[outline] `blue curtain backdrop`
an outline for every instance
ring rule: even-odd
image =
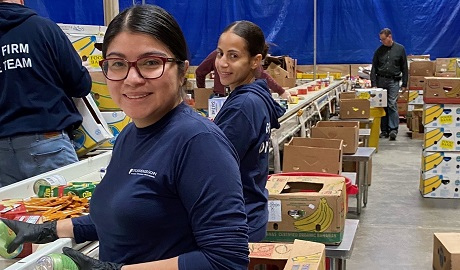
[[[317,64],[362,63],[370,63],[375,50],[380,44],[378,34],[383,27],[392,28],[394,40],[404,45],[408,54],[430,54],[432,59],[443,57],[460,57],[460,4],[457,0],[317,0]],[[225,26],[236,20],[249,20],[259,25],[265,33],[267,42],[272,43],[270,52],[274,55],[288,55],[298,59],[298,64],[313,64],[313,0],[150,0],[145,3],[159,5],[173,14],[184,31],[189,47],[192,65],[198,65],[216,46],[218,37]],[[77,0],[56,1],[46,0],[25,0],[27,5],[37,10],[39,14],[62,23],[103,25],[103,7],[102,0],[91,1]],[[120,11],[133,5],[133,0],[119,0]],[[137,0],[137,5],[142,2]]]

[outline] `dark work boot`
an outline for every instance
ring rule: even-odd
[[[381,132],[379,136],[379,138],[389,138],[389,136],[388,132]]]
[[[397,131],[395,130],[391,130],[393,131],[390,131],[389,135],[390,141],[395,141],[397,136]]]

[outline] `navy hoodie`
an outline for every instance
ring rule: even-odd
[[[39,16],[31,9],[19,4],[0,3],[0,134],[0,138],[23,134],[39,133],[62,130],[77,126],[81,124],[82,119],[70,97],[82,97],[88,94],[91,88],[91,79],[87,70],[82,66],[81,59],[64,33],[54,22]]]
[[[268,161],[271,129],[280,127],[278,120],[284,113],[285,111],[272,97],[265,80],[259,79],[255,82],[237,87],[230,94],[217,115],[214,121],[222,130],[227,137],[233,144],[238,153],[240,160],[240,170],[242,182],[249,228],[249,242],[256,242],[260,241],[265,237],[268,218],[268,210],[267,206],[268,196],[268,192],[265,187],[268,175]]]

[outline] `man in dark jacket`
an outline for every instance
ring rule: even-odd
[[[91,79],[70,41],[63,32],[54,22],[39,16],[32,10],[24,6],[24,0],[0,0],[0,159],[0,187],[58,168],[77,161],[77,156],[67,132],[81,125],[82,119],[71,98],[86,96],[91,90]]]
[[[408,67],[406,54],[404,46],[392,40],[392,34],[390,29],[385,28],[380,31],[380,40],[382,44],[375,52],[372,63],[371,76],[370,75],[372,87],[379,87],[387,90],[388,105],[385,109],[386,115],[381,120],[381,132],[380,137],[390,138],[390,140],[395,140],[397,136],[399,123],[399,118],[397,106],[397,99],[399,95],[400,83],[401,80],[401,89],[404,93],[406,90],[408,78]]]

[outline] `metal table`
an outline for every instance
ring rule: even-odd
[[[363,139],[363,145],[364,147],[368,147],[369,142],[369,138],[371,134],[371,129],[367,129],[367,128],[365,129],[359,129],[359,137],[362,137]]]
[[[342,160],[347,161],[356,162],[357,166],[357,170],[358,172],[356,180],[356,185],[358,186],[357,203],[357,214],[360,215],[362,206],[361,202],[363,202],[365,208],[367,204],[368,188],[368,182],[369,174],[368,176],[369,169],[369,165],[372,160],[372,156],[376,151],[376,147],[358,147],[357,153],[353,154],[344,154]]]
[[[344,234],[342,242],[339,246],[332,246],[326,245],[326,257],[330,258],[330,269],[333,270],[346,270],[346,260],[351,257],[354,245],[354,241],[356,234],[359,222],[359,220],[355,219],[346,219],[345,221]]]

